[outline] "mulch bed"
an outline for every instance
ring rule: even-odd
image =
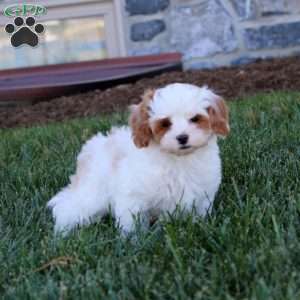
[[[110,113],[126,109],[129,104],[140,102],[140,96],[146,88],[153,88],[163,86],[170,83],[179,82],[192,83],[200,86],[207,85],[228,100],[238,99],[259,92],[267,92],[279,90],[300,90],[300,57],[261,61],[240,67],[230,68],[222,68],[214,70],[176,72],[166,73],[150,79],[146,78],[132,84],[118,86],[105,90],[96,90],[81,94],[57,98],[50,101],[38,103],[24,107],[0,108],[0,128],[24,127],[56,121],[61,121],[81,117],[94,116],[105,113]]]

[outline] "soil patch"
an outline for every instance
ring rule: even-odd
[[[85,93],[52,99],[51,101],[37,103],[33,105],[12,107],[8,108],[0,107],[0,128],[24,127],[56,121],[62,121],[75,118],[93,116],[125,110],[129,104],[138,103],[141,95],[145,89],[160,87],[170,83],[179,82],[189,83],[199,85],[207,85],[217,93],[229,100],[241,99],[245,96],[261,92],[268,92],[280,90],[300,90],[300,57],[288,58],[260,61],[247,65],[239,67],[223,68],[211,70],[175,72],[167,73],[151,78],[146,78],[132,84],[118,86],[105,90],[96,90]]]

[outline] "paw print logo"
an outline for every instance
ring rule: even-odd
[[[26,44],[32,47],[33,47],[37,46],[39,42],[39,38],[38,35],[44,32],[45,28],[42,24],[36,24],[35,18],[31,17],[26,18],[25,23],[23,18],[21,17],[16,17],[14,21],[14,24],[7,24],[5,28],[5,31],[10,34],[11,34],[11,43],[13,47],[18,47],[24,44]]]

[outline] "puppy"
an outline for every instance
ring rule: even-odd
[[[146,218],[155,218],[164,212],[173,212],[178,205],[190,212],[194,207],[200,216],[204,216],[211,211],[213,202],[221,181],[221,164],[217,142],[217,135],[224,136],[229,134],[228,110],[224,101],[206,87],[199,88],[195,85],[175,83],[156,90],[149,90],[143,95],[141,104],[131,106],[130,127],[113,128],[107,137],[99,133],[90,139],[83,147],[78,157],[76,174],[70,178],[70,184],[61,191],[49,201],[48,205],[52,210],[55,221],[55,232],[70,231],[74,226],[87,224],[97,216],[102,216],[111,211],[118,222],[123,233],[127,234],[134,229],[134,220],[136,215],[141,215]]]

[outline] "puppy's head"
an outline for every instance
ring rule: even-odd
[[[157,90],[149,90],[143,95],[141,104],[131,107],[130,125],[132,129],[134,143],[138,148],[146,147],[151,143],[158,145],[164,151],[180,155],[188,154],[207,144],[213,134],[224,136],[229,134],[228,114],[228,110],[224,100],[205,87],[201,88],[188,84],[180,84],[176,83]]]

